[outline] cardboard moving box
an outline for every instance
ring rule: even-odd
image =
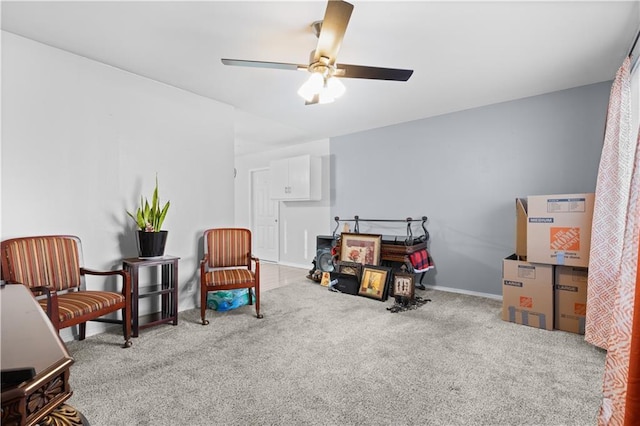
[[[554,291],[555,305],[555,329],[581,334],[585,334],[585,323],[587,299],[587,290],[588,268],[561,266],[556,266],[555,271]]]
[[[585,193],[581,194],[572,194],[528,196],[527,246],[527,258],[528,262],[584,267],[588,267],[594,199],[594,193]]]
[[[503,260],[503,301],[502,320],[553,331],[554,305],[553,278],[553,266],[544,264],[534,264],[523,261],[517,260],[518,255],[514,254]]]

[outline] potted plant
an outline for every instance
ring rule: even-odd
[[[126,212],[135,222],[138,228],[138,250],[140,258],[150,258],[163,256],[168,232],[161,229],[163,223],[170,205],[168,200],[161,208],[158,193],[158,180],[156,174],[156,182],[152,198],[150,205],[147,199],[141,196],[140,205],[134,214],[128,211]]]

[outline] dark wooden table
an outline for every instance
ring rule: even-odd
[[[123,259],[123,268],[130,273],[132,293],[132,337],[139,337],[139,330],[156,325],[170,323],[177,326],[178,320],[178,265],[179,257],[166,255],[161,257],[151,259],[147,258],[129,258]],[[141,323],[140,319],[139,306],[140,299],[160,296],[160,311],[148,315],[145,321]],[[159,282],[146,286],[147,291],[140,293],[140,270],[142,268],[160,269]],[[154,271],[150,271],[152,276]]]
[[[1,348],[0,363],[4,374],[8,370],[33,368],[36,375],[20,382],[3,385],[1,395],[2,407],[1,424],[6,425],[27,425],[46,424],[51,421],[50,414],[64,408],[75,413],[78,423],[57,413],[56,418],[61,420],[61,424],[84,424],[84,418],[73,408],[63,404],[72,394],[69,382],[69,369],[74,361],[52,324],[27,287],[21,284],[2,285],[0,296]]]

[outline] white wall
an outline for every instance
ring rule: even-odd
[[[170,200],[171,206],[163,228],[169,231],[166,253],[179,256],[180,310],[195,306],[199,287],[198,262],[203,250],[200,239],[203,229],[234,222],[233,191],[233,107],[7,33],[2,32],[2,218],[1,238],[5,239],[18,236],[65,233],[78,235],[82,240],[86,266],[96,269],[109,269],[121,266],[121,258],[137,256],[134,224],[124,211],[136,209],[140,195],[151,197],[156,172],[159,178],[160,196],[163,201]],[[88,333],[95,333],[103,324],[89,323]],[[105,284],[93,278],[88,283],[98,288]]]
[[[280,226],[279,262],[283,264],[302,267],[311,269],[316,249],[316,235],[325,235],[331,232],[330,201],[330,179],[329,140],[325,139],[316,141],[254,154],[248,154],[236,157],[237,175],[235,185],[235,221],[237,226],[251,227],[251,210],[250,171],[268,168],[271,160],[291,157],[304,154],[309,154],[321,157],[322,161],[322,199],[318,201],[294,201],[280,202],[279,220]]]

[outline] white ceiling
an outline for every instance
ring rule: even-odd
[[[234,106],[236,110],[236,153],[330,137],[612,79],[630,48],[640,24],[640,1],[585,1],[469,1],[351,1],[355,6],[337,62],[416,70],[408,82],[343,79],[348,92],[333,104],[306,106],[296,92],[307,77],[305,72],[224,66],[219,59],[229,58],[306,64],[317,40],[309,24],[324,17],[325,1],[305,1],[89,2],[16,2],[2,1],[2,29],[53,46]]]

